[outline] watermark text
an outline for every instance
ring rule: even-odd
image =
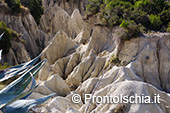
[[[92,94],[86,94],[85,93],[84,98],[85,103],[89,102],[91,99],[91,103],[102,104],[100,103],[105,104],[111,104],[126,103],[130,103],[134,104],[136,103],[147,104],[156,103],[160,103],[160,95],[158,94],[153,94],[155,95],[151,98],[150,96],[143,95],[145,94],[140,95],[134,94],[136,95],[127,96],[120,94],[122,95],[116,96],[92,96]],[[81,96],[78,94],[74,94],[72,97],[72,102],[77,103],[79,103],[81,100]]]

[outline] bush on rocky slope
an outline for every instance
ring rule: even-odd
[[[166,31],[167,25],[170,20],[170,17],[168,16],[170,13],[170,4],[168,1],[164,0],[120,0],[89,0],[89,5],[87,5],[86,11],[86,15],[88,16],[95,15],[93,14],[98,15],[102,25],[111,26],[109,27],[118,26],[123,22],[123,20],[129,21],[133,20],[138,26],[140,24],[145,27],[147,31],[150,30],[159,30]]]
[[[140,33],[140,25],[138,25],[133,21],[132,20],[130,21],[123,20],[121,24],[120,23],[120,27],[127,29],[126,30],[126,36],[123,37],[124,40],[128,40],[132,37],[137,37]]]
[[[5,1],[11,9],[13,13],[14,12],[18,12],[17,13],[21,12],[21,5],[20,0],[5,0]]]
[[[15,31],[9,28],[7,28],[6,24],[4,22],[0,21],[0,34],[4,33],[4,34],[1,40],[0,41],[0,51],[2,49],[3,50],[3,54],[7,54],[8,53],[11,46],[11,40],[17,38],[15,37],[19,37],[20,34],[19,34]]]
[[[9,63],[4,63],[4,65],[1,65],[0,63],[0,70],[6,69],[10,67],[11,66],[7,64]]]

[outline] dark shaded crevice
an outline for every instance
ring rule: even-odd
[[[158,61],[158,71],[160,83],[161,88],[163,88],[162,83],[160,69],[160,59],[159,54],[160,56],[159,52],[161,47],[160,48],[161,43],[160,45],[161,41],[160,43],[161,40],[160,37],[157,43],[157,48],[156,53]]]
[[[89,66],[87,70],[82,77],[82,80],[83,80],[83,79],[85,76],[87,74],[94,63],[96,59],[96,55],[93,61],[92,61],[90,66]],[[80,81],[82,82],[84,81],[82,81]]]

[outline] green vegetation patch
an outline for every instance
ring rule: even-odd
[[[109,67],[110,64],[120,65],[121,62],[118,57],[113,54],[110,58],[108,62],[107,61],[104,67],[105,70],[108,66]]]
[[[120,61],[118,57],[114,55],[112,55],[109,61],[111,63],[117,63],[115,64],[120,63]]]
[[[9,28],[7,28],[6,24],[4,22],[0,21],[0,34],[4,33],[4,35],[3,35],[1,40],[0,41],[0,51],[2,49],[3,50],[3,54],[7,54],[9,51],[11,47],[11,40],[19,37],[21,35],[19,34],[15,31]]]
[[[5,1],[7,4],[11,9],[13,13],[20,13],[21,11],[21,5],[20,0],[5,0]]]
[[[132,36],[136,35],[136,33],[140,33],[141,32],[137,32],[141,30],[141,28],[146,32],[151,30],[158,31],[170,31],[168,30],[167,30],[168,24],[170,21],[170,2],[165,0],[89,0],[89,5],[87,5],[86,10],[86,16],[89,17],[93,15],[97,15],[99,19],[101,25],[110,26],[108,27],[120,26],[128,30],[129,34],[131,31],[131,30],[134,32]],[[137,31],[133,29],[137,27]]]
[[[2,70],[6,69],[10,67],[11,66],[7,64],[9,63],[4,63],[4,65],[1,65],[0,63],[0,70]]]

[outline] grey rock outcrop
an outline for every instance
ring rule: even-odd
[[[46,80],[50,74],[51,69],[50,66],[50,65],[54,64],[57,60],[63,57],[68,56],[74,52],[75,52],[76,49],[78,45],[70,39],[64,31],[59,31],[52,40],[50,44],[42,51],[42,54],[41,59],[42,59],[46,58],[48,61],[39,73],[38,76],[41,80]],[[62,73],[55,73],[60,71],[62,70],[57,70],[59,69],[55,66],[53,67],[58,69],[53,73],[60,74],[58,75],[62,76]],[[59,63],[60,61],[60,60],[58,61]]]
[[[26,62],[31,60],[31,59],[28,53],[25,48],[24,44],[20,42],[14,41],[12,41],[12,46],[11,47],[15,54],[17,60],[19,64]]]
[[[74,52],[77,47],[77,44],[72,41],[67,35],[65,32],[61,31],[59,31],[54,37],[49,45],[43,50],[41,58],[44,59],[42,58],[47,58],[50,64],[54,64],[58,59],[68,55]]]
[[[88,48],[86,49],[90,50],[93,49],[97,52],[95,53],[99,53],[109,48],[113,43],[114,42],[112,38],[112,30],[106,27],[96,26],[94,26],[92,34],[90,40],[88,44]]]
[[[164,90],[168,92],[170,92],[170,83],[169,85],[170,81],[169,82],[170,78],[170,67],[169,69],[170,65],[170,61],[169,63],[170,57],[170,50],[169,45],[170,39],[169,41],[169,36],[165,36],[161,38],[158,43],[159,45],[159,47],[157,51],[159,52],[158,59],[159,69],[158,71],[160,75],[160,79],[161,85]]]
[[[81,31],[84,27],[84,25],[85,27],[84,22],[81,15],[80,14],[78,9],[75,9],[72,14],[70,18],[68,20],[68,24],[69,36],[72,36],[70,37],[75,38]]]
[[[37,89],[33,92],[39,93],[37,94],[48,95],[54,93],[54,92],[47,87],[44,83],[45,82],[41,83],[38,87],[39,88],[35,88]]]
[[[64,113],[68,110],[66,109],[69,109],[71,105],[72,107],[77,109],[81,108],[77,105],[71,102],[69,99],[61,97],[56,97],[53,99],[52,100],[47,106],[49,107],[45,110],[45,112],[52,113]]]
[[[116,84],[114,83],[107,86],[100,90],[96,91],[95,96],[106,96],[106,95],[114,97],[115,96],[119,96],[120,98],[120,95],[129,96],[135,95],[133,94],[139,95],[143,94],[143,95],[151,97],[151,102],[153,102],[155,93],[156,94],[159,94],[161,98],[160,99],[160,103],[158,104],[138,104],[140,103],[134,104],[125,104],[124,102],[124,106],[122,109],[123,112],[133,113],[134,112],[146,112],[165,113],[169,112],[168,106],[170,106],[166,103],[169,103],[169,100],[166,99],[170,98],[166,93],[160,91],[151,85],[142,82],[132,81],[123,81],[125,82],[116,83]],[[104,104],[100,103],[102,104],[98,104],[96,108],[94,110],[90,109],[92,110],[89,109],[89,111],[102,112],[109,112],[114,111],[114,109],[118,108],[119,110],[118,105],[120,104]],[[81,108],[81,112],[84,112],[83,108]],[[167,100],[166,102],[164,101]],[[96,102],[95,104],[97,104]],[[91,106],[93,106],[92,104]]]
[[[10,13],[10,11],[6,4],[2,3],[0,3],[0,21],[3,21],[7,26],[7,27],[12,29],[18,33],[22,34],[21,35],[20,40],[23,40],[25,42],[23,43],[18,43],[15,41],[12,42],[12,50],[13,50],[18,61],[18,63],[19,63],[25,62],[35,57],[48,45],[48,41],[50,37],[47,35],[42,31],[38,28],[38,26],[35,21],[31,14],[30,14],[28,10],[24,9],[22,9],[23,11],[19,13],[14,14]],[[18,55],[18,51],[21,51],[21,55]],[[18,41],[20,42],[22,41]]]
[[[45,33],[51,35],[49,36],[54,36],[58,31],[63,30],[68,36],[72,38],[76,38],[77,35],[83,30],[87,31],[87,27],[86,27],[81,15],[80,14],[78,9],[75,9],[72,14],[71,17],[68,15],[68,13],[61,8],[57,6],[53,7],[51,7],[46,10],[45,10],[44,14],[41,18],[40,22],[40,26],[41,30],[45,32]]]
[[[2,58],[1,62],[2,64],[7,63],[9,64],[7,65],[13,65],[18,64],[18,62],[14,53],[12,49],[10,49],[8,54],[2,54]]]
[[[46,80],[44,84],[50,89],[55,92],[59,95],[61,96],[65,96],[70,93],[70,89],[63,79],[58,75],[52,75],[47,81]]]
[[[79,86],[80,84],[81,83],[89,78],[96,77],[100,74],[100,72],[104,66],[104,65],[106,58],[98,57],[97,58],[95,54],[92,50],[89,54],[89,56],[83,60],[80,64],[76,66],[70,75],[68,75],[68,78],[66,80],[67,84],[75,86]]]
[[[69,94],[70,93],[70,89],[69,87],[65,82],[59,75],[55,74],[53,75],[51,75],[47,80],[42,82],[43,81],[38,81],[41,83],[35,91],[36,93],[40,93],[41,94],[46,95],[50,94],[55,93],[60,96],[65,96]]]
[[[54,0],[42,0],[43,6],[45,9],[45,10],[51,7],[59,6],[60,7],[66,11],[70,16],[75,9],[79,9],[79,10],[83,16],[85,12],[85,7],[88,3],[88,0],[68,0],[70,1],[66,0],[56,0],[58,1]]]
[[[32,56],[33,57],[35,57],[37,54],[38,56],[39,50],[37,46],[34,38],[30,33],[31,33],[30,29],[26,29],[29,28],[35,24],[35,22],[33,18],[30,14],[26,15],[27,16],[23,18],[22,16],[18,16],[6,15],[0,14],[0,21],[2,21],[10,28],[23,35],[21,36],[23,37],[20,37],[24,39],[26,43],[25,42],[25,47],[27,50]],[[23,23],[24,20],[26,20],[26,22],[28,22],[29,19],[32,19],[29,21],[33,23],[31,23]],[[31,30],[33,31],[37,30],[35,29]]]
[[[151,112],[160,113],[168,113],[169,111],[169,100],[170,96],[165,93],[161,91],[160,91],[151,85],[143,82],[135,81],[126,81],[118,83],[113,83],[108,85],[101,89],[95,92],[94,96],[108,96],[113,97],[122,95],[123,96],[134,96],[135,94],[139,96],[143,95],[144,96],[149,96],[151,102],[154,102],[155,97],[155,94],[159,94],[160,98],[161,97],[159,101],[161,103],[153,104],[142,104],[138,103],[134,104],[125,103],[115,104],[108,104],[93,102],[95,103],[91,104],[88,110],[88,112],[112,112],[117,110],[115,109],[119,109],[123,111],[124,112],[132,113],[135,112],[140,112],[138,113],[146,112],[153,113]],[[84,113],[88,103],[84,104],[81,108],[78,104],[73,104],[70,98],[56,97],[46,106],[48,106],[46,110],[46,111],[51,113],[53,112],[57,113],[59,112]]]
[[[65,11],[61,8],[57,6],[55,7],[51,7],[46,10],[45,11],[40,20],[40,26],[41,30],[53,37],[58,31],[62,30],[66,32],[68,35],[68,20],[70,17],[67,13],[66,11]]]
[[[65,57],[56,61],[54,64],[53,66],[52,64],[52,70],[54,74],[59,74],[62,78],[66,79],[68,76],[78,64],[80,61],[80,55],[77,53],[73,53],[73,54],[67,57]]]
[[[46,63],[39,72],[38,74],[38,78],[41,80],[47,80],[50,75],[50,64],[51,63],[47,62]]]

